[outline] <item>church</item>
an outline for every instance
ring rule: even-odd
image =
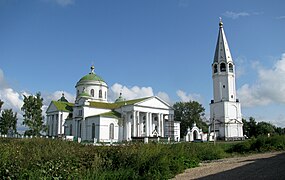
[[[46,112],[47,118],[48,135],[53,137],[72,136],[86,141],[109,142],[115,142],[130,141],[134,139],[159,137],[162,138],[169,138],[173,140],[180,141],[180,122],[174,120],[174,109],[167,103],[158,97],[155,96],[129,100],[123,98],[122,94],[113,102],[108,102],[108,85],[103,79],[94,72],[94,66],[91,66],[91,72],[81,78],[75,85],[76,91],[76,97],[75,102],[68,102],[63,94],[59,100],[51,102]],[[236,96],[235,75],[235,65],[232,59],[228,43],[227,42],[222,22],[220,19],[218,38],[214,58],[212,65],[213,93],[213,99],[210,104],[210,121],[209,128],[210,136],[206,138],[207,134],[203,133],[198,127],[194,127],[186,133],[186,138],[189,142],[196,139],[207,140],[219,139],[224,140],[244,140],[241,107],[240,103]]]
[[[241,109],[241,105],[239,101],[236,96],[235,75],[235,66],[232,58],[223,27],[222,21],[220,19],[219,26],[219,31],[214,58],[212,65],[213,92],[214,97],[210,104],[210,122],[211,120],[210,128],[214,135],[214,139],[218,138],[219,139],[228,141],[229,140],[243,140],[243,127]]]
[[[94,72],[94,66],[91,66],[91,71],[80,79],[75,85],[76,91],[76,97],[75,102],[69,102],[63,95],[59,100],[51,102],[46,112],[48,132],[48,136],[55,137],[73,136],[75,138],[79,138],[83,141],[100,142],[115,142],[130,141],[133,139],[139,139],[160,137],[178,141],[180,140],[180,122],[174,121],[174,109],[167,103],[158,97],[155,96],[129,100],[124,99],[121,92],[119,97],[113,102],[108,102],[108,85],[101,77]]]

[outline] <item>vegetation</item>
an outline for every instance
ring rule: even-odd
[[[131,144],[112,146],[98,146],[86,145],[58,140],[36,138],[30,139],[9,139],[11,138],[0,139],[0,179],[168,179],[173,177],[177,174],[183,172],[184,169],[198,166],[201,161],[217,159],[227,157],[237,153],[260,152],[274,150],[285,150],[285,136],[279,136],[267,137],[261,136],[257,138],[238,143],[217,143],[215,147],[212,143],[188,143],[166,144],[157,144],[153,143],[147,144]]]
[[[4,102],[0,99],[0,112],[2,107],[3,106]]]
[[[174,111],[174,116],[176,121],[181,121],[180,127],[180,131],[181,137],[185,137],[184,136],[187,131],[188,126],[189,127],[191,128],[194,122],[195,123],[196,123],[199,128],[202,128],[203,132],[208,132],[208,125],[201,119],[204,117],[205,113],[205,108],[199,103],[195,101],[191,101],[187,102],[178,102],[173,105]]]
[[[15,133],[17,132],[16,127],[18,118],[17,120],[17,113],[14,114],[12,110],[13,109],[6,109],[4,110],[3,110],[1,115],[0,118],[0,133],[3,134],[8,134],[9,130],[11,133]]]
[[[265,122],[259,122],[257,123],[253,117],[250,117],[248,122],[246,119],[241,120],[243,121],[243,130],[245,135],[250,138],[252,137],[256,137],[260,135],[271,135],[278,134],[280,135],[285,134],[284,128],[282,129],[281,127],[277,127],[269,123]]]
[[[27,96],[24,95],[24,103],[21,109],[24,113],[23,118],[24,116],[23,124],[29,127],[29,130],[25,132],[25,135],[39,136],[41,131],[45,130],[45,128],[42,114],[43,98],[42,98],[40,93],[38,91],[35,96],[31,95],[27,97]]]

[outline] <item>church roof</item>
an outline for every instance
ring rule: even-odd
[[[61,101],[52,101],[52,102],[59,111],[72,112],[74,104],[72,103]]]
[[[123,101],[112,103],[96,102],[90,102],[90,106],[98,108],[107,109],[114,109],[119,108],[123,106],[129,105],[133,105],[134,104],[142,101],[149,98],[150,97],[146,97],[144,98],[135,99],[131,100]]]
[[[217,63],[222,61],[227,62],[228,62],[232,61],[232,59],[230,51],[225,34],[223,27],[223,24],[220,18],[219,27],[219,32],[216,47],[214,58],[214,63],[217,62]]]
[[[116,119],[121,118],[121,114],[118,112],[112,110],[112,111],[107,112],[96,115],[85,117],[87,118],[96,117],[100,116],[101,117],[105,117],[116,118],[118,118]]]
[[[94,66],[91,66],[91,72],[88,74],[82,77],[77,83],[77,85],[82,84],[89,83],[87,82],[93,81],[97,81],[106,83],[101,77],[94,72]]]

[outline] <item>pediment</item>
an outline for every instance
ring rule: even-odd
[[[173,109],[170,105],[158,97],[154,96],[152,97],[151,97],[140,102],[134,104],[136,105],[146,107],[156,108],[163,109]]]

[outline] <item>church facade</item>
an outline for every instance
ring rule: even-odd
[[[241,110],[241,106],[239,101],[236,96],[235,75],[235,65],[232,58],[223,27],[222,21],[220,19],[219,27],[219,31],[214,58],[212,65],[213,92],[214,97],[210,104],[210,119],[211,123],[210,125],[211,131],[217,138],[225,140],[239,140],[243,139],[243,127]]]
[[[91,72],[80,79],[75,86],[76,90],[76,99],[74,103],[71,103],[67,101],[63,94],[59,100],[51,102],[46,112],[47,118],[48,135],[53,137],[72,136],[76,138],[81,138],[82,140],[102,142],[115,142],[130,141],[135,138],[154,137],[161,137],[170,138],[173,140],[180,140],[180,122],[174,121],[174,109],[167,103],[158,97],[154,96],[130,100],[125,100],[120,93],[120,95],[115,102],[108,102],[108,85],[103,79],[94,72],[94,66],[91,67]]]

